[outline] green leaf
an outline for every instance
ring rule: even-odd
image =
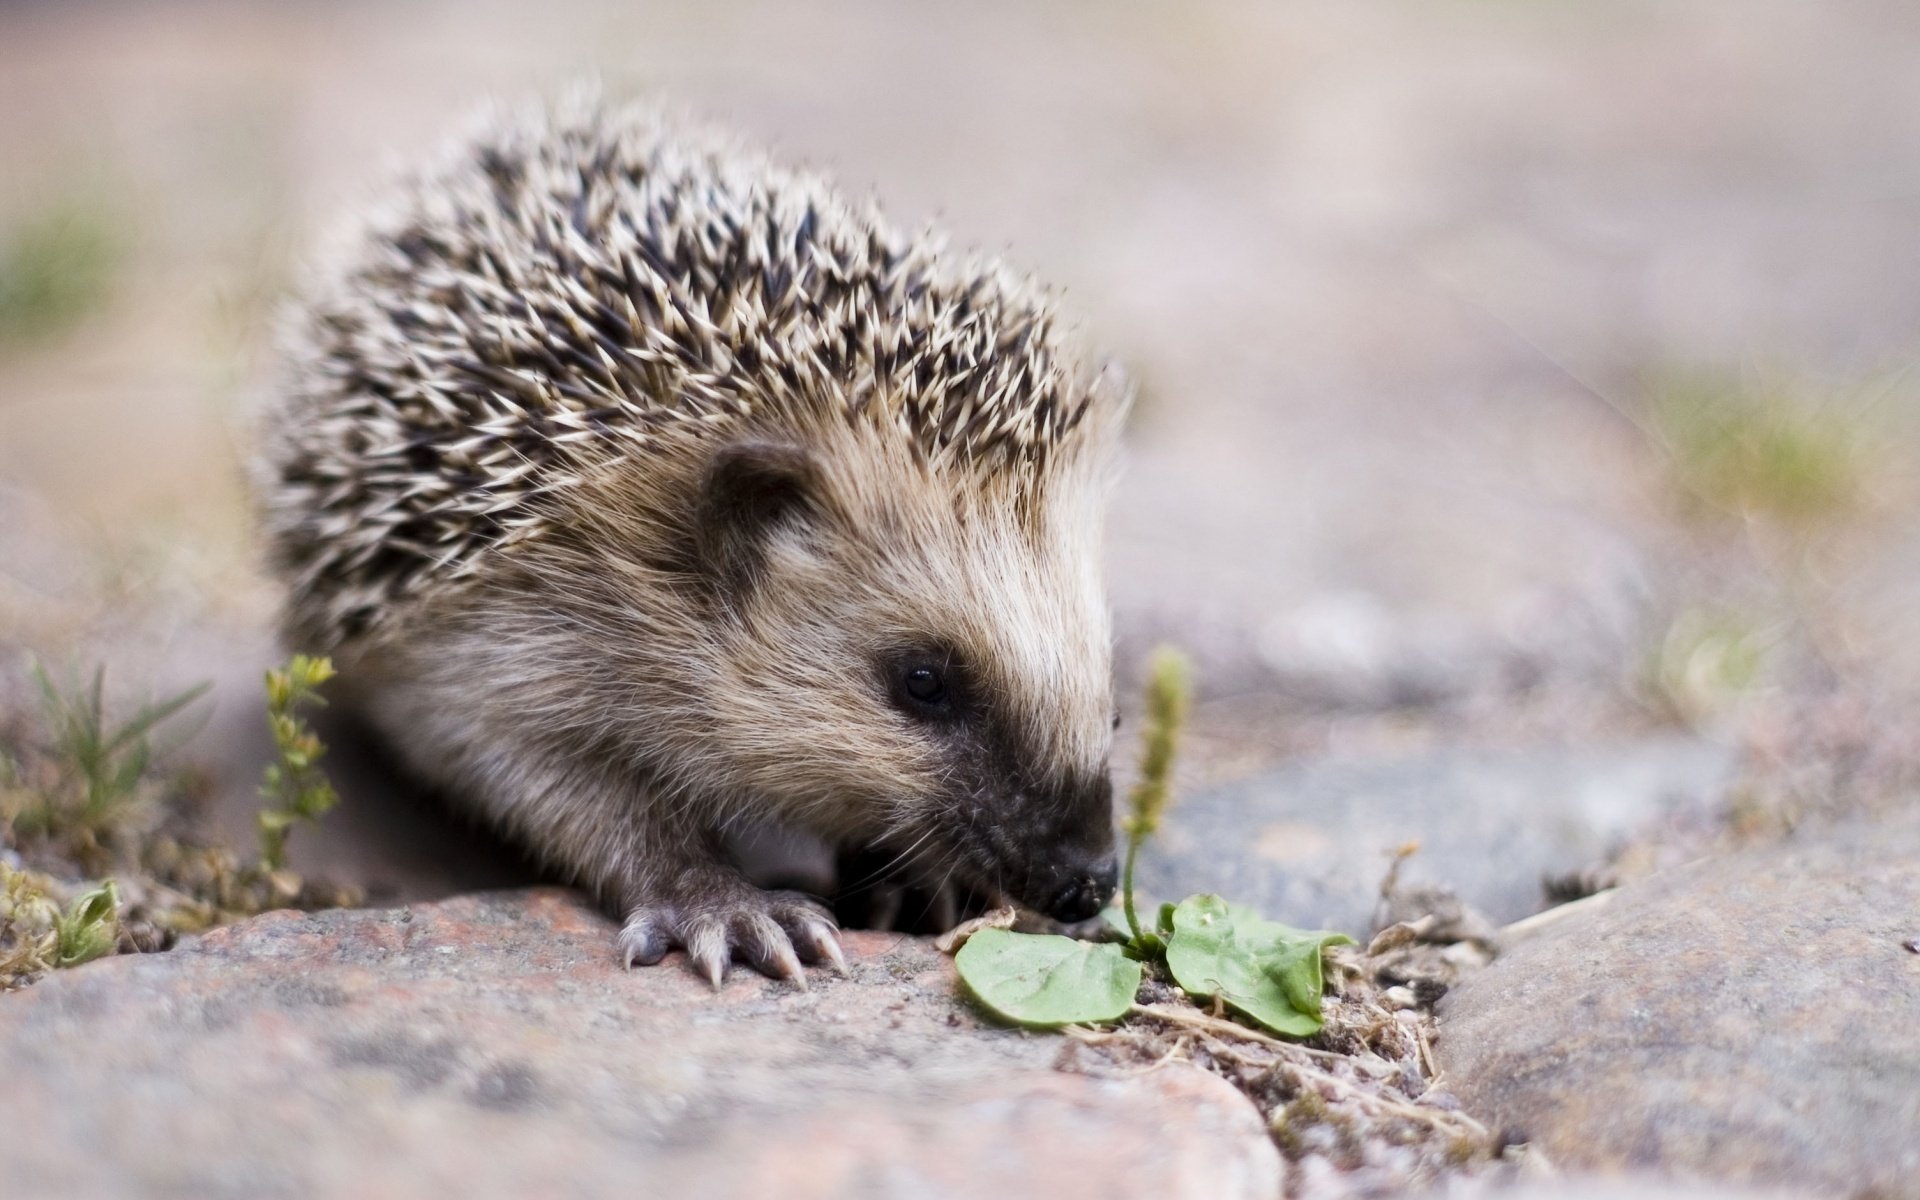
[[[1164,937],[1171,936],[1174,927],[1173,920],[1177,905],[1170,902],[1165,902],[1160,905],[1156,925],[1156,931]]]
[[[55,923],[56,944],[55,963],[61,967],[76,966],[111,953],[115,947],[118,931],[118,898],[114,882],[107,880],[97,887],[75,899],[65,913],[60,914]]]
[[[74,919],[83,924],[91,925],[112,919],[117,912],[117,894],[113,883],[109,880],[77,898],[73,903]]]
[[[106,752],[110,754],[144,737],[158,726],[209,692],[212,683],[202,683],[186,690],[164,701],[144,707],[114,733],[107,743]],[[96,676],[96,704],[100,676]]]
[[[1215,895],[1196,895],[1176,906],[1171,917],[1173,932],[1167,948],[1167,964],[1177,983],[1191,995],[1200,998],[1220,997],[1226,1004],[1277,1033],[1297,1037],[1310,1036],[1321,1029],[1320,1003],[1324,985],[1321,953],[1327,946],[1352,942],[1346,935],[1324,931],[1302,931],[1232,907]]]
[[[1134,1001],[1142,976],[1141,965],[1126,958],[1118,944],[1081,942],[1064,936],[1023,934],[1001,929],[985,929],[973,934],[954,957],[962,981],[982,1005],[999,1017],[1018,1024],[1042,1028],[1116,1020]]]

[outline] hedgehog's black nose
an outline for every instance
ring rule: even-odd
[[[1075,923],[1093,918],[1106,906],[1115,889],[1118,873],[1117,862],[1111,854],[1090,864],[1068,871],[1066,880],[1054,893],[1045,906],[1046,914],[1063,923]]]

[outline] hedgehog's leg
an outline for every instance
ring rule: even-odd
[[[732,959],[739,956],[770,977],[790,979],[806,987],[801,962],[830,964],[841,974],[847,973],[836,924],[823,906],[801,893],[759,889],[713,852],[702,854],[700,846],[680,846],[676,855],[655,841],[643,876],[623,888],[626,922],[618,941],[628,965],[653,965],[675,947],[684,948],[693,967],[717,986],[725,978]]]
[[[770,976],[804,982],[800,961],[828,963],[844,972],[837,927],[822,906],[797,893],[765,891],[754,886],[731,864],[713,838],[669,818],[674,810],[634,777],[531,742],[510,724],[470,722],[472,706],[453,687],[439,693],[416,686],[387,688],[374,714],[408,764],[589,889],[626,922],[617,944],[629,965],[657,963],[671,948],[684,948],[698,971],[718,984],[736,954]]]

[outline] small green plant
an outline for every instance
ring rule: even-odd
[[[1649,417],[1667,452],[1675,482],[1696,504],[1738,515],[1754,515],[1803,524],[1841,515],[1857,507],[1867,492],[1874,439],[1870,410],[1872,398],[1809,398],[1778,382],[1754,381],[1698,371],[1672,374],[1650,387]]]
[[[1177,652],[1157,651],[1150,671],[1140,779],[1132,791],[1123,830],[1129,838],[1120,897],[1125,943],[1077,941],[1067,937],[985,929],[971,935],[955,955],[956,968],[965,986],[985,1008],[1005,1020],[1039,1029],[1112,1022],[1128,1014],[1147,970],[1162,972],[1193,998],[1214,999],[1278,1035],[1308,1037],[1322,1028],[1323,952],[1328,946],[1352,942],[1345,934],[1301,930],[1272,922],[1206,893],[1160,907],[1154,926],[1141,926],[1133,883],[1138,852],[1157,828],[1170,801],[1172,764],[1191,696],[1189,667]]]
[[[145,705],[122,723],[114,724],[107,717],[103,698],[104,668],[97,669],[87,687],[60,688],[44,668],[34,663],[33,674],[41,694],[42,713],[50,736],[51,777],[35,789],[13,788],[14,795],[26,794],[23,810],[15,815],[15,826],[23,832],[56,837],[71,834],[95,840],[125,820],[141,803],[154,753],[151,734],[207,692],[208,684],[198,685],[161,702]]]
[[[55,944],[53,962],[56,967],[76,966],[111,953],[115,949],[119,933],[119,901],[116,887],[110,878],[79,896],[56,918],[54,925]]]
[[[1211,895],[1195,895],[1177,906],[1163,905],[1160,925],[1168,971],[1189,995],[1201,999],[1216,999],[1278,1034],[1309,1037],[1321,1029],[1321,997],[1324,989],[1323,952],[1329,946],[1353,942],[1347,935],[1324,931],[1305,931],[1265,919]]]
[[[69,198],[46,206],[7,231],[0,245],[0,342],[33,340],[60,333],[104,303],[122,253],[122,243],[111,220],[99,204]]]
[[[326,749],[301,714],[302,708],[326,704],[317,690],[335,675],[330,659],[295,655],[284,668],[267,672],[268,717],[276,747],[276,761],[267,767],[260,791],[265,804],[258,817],[262,868],[268,873],[284,870],[286,841],[292,829],[301,822],[316,822],[337,803],[338,795],[318,765]]]
[[[116,887],[109,879],[78,896],[62,910],[47,893],[48,882],[41,877],[0,863],[0,990],[17,987],[53,969],[76,966],[113,952],[119,940],[119,905]]]

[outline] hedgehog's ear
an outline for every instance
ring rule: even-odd
[[[709,570],[734,583],[749,580],[761,556],[767,534],[776,526],[814,511],[819,472],[812,454],[791,443],[755,440],[732,443],[721,448],[712,459],[705,476],[696,533],[699,554]]]

